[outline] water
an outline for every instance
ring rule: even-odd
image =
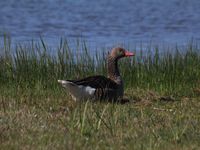
[[[60,37],[64,37],[72,41],[80,37],[88,42],[86,43],[92,48],[112,46],[122,43],[129,45],[147,44],[147,43],[152,42],[158,44],[163,44],[161,43],[184,45],[192,38],[200,42],[200,0],[169,0],[165,1],[161,0],[97,0],[99,1],[91,0],[13,0],[2,0],[0,3],[0,32],[1,38],[4,32],[8,34],[12,37],[12,43],[27,42],[33,39],[37,41],[41,35],[47,43],[53,47],[58,45]]]

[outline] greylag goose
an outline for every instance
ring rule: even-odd
[[[58,80],[58,81],[63,87],[67,89],[72,97],[76,102],[76,100],[80,101],[89,99],[96,100],[106,100],[114,102],[119,101],[123,99],[124,89],[123,81],[118,68],[118,61],[120,58],[134,56],[134,53],[128,51],[122,48],[118,47],[117,48],[113,48],[111,52],[108,56],[107,59],[107,69],[108,77],[103,76],[101,75],[91,76],[83,79],[75,80]]]

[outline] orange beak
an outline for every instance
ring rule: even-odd
[[[128,57],[136,55],[135,54],[131,52],[127,51],[125,53],[125,57]]]

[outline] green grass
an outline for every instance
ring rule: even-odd
[[[98,51],[92,56],[84,42],[77,42],[77,48],[71,49],[68,45],[67,40],[61,39],[58,47],[54,49],[54,54],[49,53],[50,49],[43,39],[38,43],[34,42],[22,45],[19,44],[12,46],[10,39],[5,37],[3,43],[0,47],[0,136],[0,141],[1,149],[199,149],[200,145],[200,63],[199,46],[193,43],[188,44],[184,49],[177,47],[170,49],[161,54],[159,47],[153,47],[144,54],[142,51],[136,52],[136,57],[120,61],[120,70],[125,82],[125,95],[132,101],[124,105],[107,103],[91,102],[75,103],[68,94],[57,82],[58,79],[72,79],[95,74],[101,74],[106,75],[105,62],[106,54],[106,50]],[[136,51],[130,48],[129,51]]]

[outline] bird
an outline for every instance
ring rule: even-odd
[[[81,101],[88,100],[90,99],[94,101],[98,100],[103,101],[101,100],[106,100],[110,102],[115,102],[120,101],[123,99],[124,91],[124,85],[118,66],[118,60],[119,60],[124,57],[130,57],[135,55],[135,53],[131,52],[120,47],[116,47],[111,50],[107,57],[107,77],[106,77],[102,75],[96,75],[87,77],[82,79],[70,80],[58,80],[58,84],[59,83],[65,88],[66,88],[69,93],[72,97],[73,100],[77,101]]]

